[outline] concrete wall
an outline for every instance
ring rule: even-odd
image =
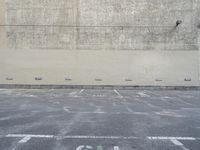
[[[79,85],[150,85],[173,86],[200,86],[200,59],[199,44],[200,42],[198,26],[200,22],[198,15],[200,15],[199,0],[0,0],[0,84],[46,84]],[[177,19],[184,21],[177,27],[175,27]],[[42,78],[42,80],[35,80],[35,78]]]

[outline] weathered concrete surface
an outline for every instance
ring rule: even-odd
[[[59,51],[59,59],[56,51],[42,50],[22,50],[18,51],[14,50],[5,52],[0,55],[0,59],[9,58],[4,61],[4,66],[13,66],[11,67],[1,67],[1,75],[2,84],[10,83],[9,84],[19,83],[32,84],[30,83],[39,84],[67,84],[86,85],[90,84],[94,85],[97,84],[102,85],[106,84],[115,85],[166,85],[171,86],[182,85],[198,85],[198,52],[195,53],[190,51],[186,52],[179,51],[173,52],[147,51],[133,51],[135,52],[127,51],[78,51]],[[35,77],[41,77],[44,79],[40,81],[35,81]],[[185,58],[190,60],[189,64],[185,64]],[[5,80],[6,76],[14,79],[12,80]],[[186,79],[191,79],[191,81],[183,81]],[[66,78],[72,79],[70,81],[64,79]],[[27,57],[27,55],[31,55],[31,57]],[[102,81],[96,80],[98,79],[102,79]]]
[[[172,91],[128,90],[87,90],[70,89],[66,90],[0,90],[0,150],[82,150],[77,148],[82,145],[89,145],[95,147],[90,150],[189,150],[199,150],[200,144],[200,95],[199,91]],[[183,139],[178,141],[184,145],[177,145],[177,141],[173,143],[170,141],[170,137],[178,137]],[[165,137],[165,140],[151,140],[146,137],[158,137]],[[24,139],[24,135],[30,137],[30,139]]]
[[[53,49],[73,49],[74,42],[76,42],[77,49],[85,50],[89,49],[93,50],[98,49],[132,50],[136,49],[147,50],[157,49],[174,50],[198,50],[196,29],[194,27],[195,21],[194,23],[195,9],[192,7],[198,4],[193,2],[193,0],[167,0],[163,1],[157,0],[143,0],[139,1],[131,0],[108,0],[104,1],[94,0],[80,0],[76,1],[72,0],[52,1],[53,0],[43,1],[24,1],[19,0],[15,1],[6,1],[5,6],[5,24],[7,25],[6,30],[8,37],[6,37],[9,41],[8,48],[17,48],[36,49],[40,48]],[[182,20],[183,24],[179,28],[175,28],[176,20]]]
[[[6,33],[7,35],[6,31],[5,26],[0,26],[0,47],[2,48],[6,48],[7,46],[7,36]],[[0,25],[5,25],[6,9],[5,11],[6,6],[5,8],[5,2],[2,0],[0,0]]]
[[[199,0],[106,0],[102,1],[96,0],[58,0],[0,0],[0,65],[1,69],[0,74],[0,84],[76,84],[107,85],[146,85],[181,86],[200,86],[200,62],[198,25],[199,25]],[[183,22],[177,27],[175,27],[177,19]],[[43,78],[43,81],[35,81],[35,77]]]

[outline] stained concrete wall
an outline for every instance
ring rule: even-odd
[[[200,74],[199,31],[198,26],[200,22],[199,17],[199,0],[0,0],[0,84],[35,84],[90,85],[151,85],[174,86],[200,86]],[[177,27],[175,27],[177,19],[184,21]],[[35,80],[36,76],[43,80]]]

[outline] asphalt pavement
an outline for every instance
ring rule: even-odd
[[[117,90],[67,89],[58,90],[48,89],[0,89],[0,150],[200,150],[200,91],[196,90],[143,90]]]

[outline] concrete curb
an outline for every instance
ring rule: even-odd
[[[22,84],[0,84],[0,88],[3,89],[111,89],[128,90],[200,90],[200,86],[141,86],[135,85],[131,86],[121,85],[40,85]]]

